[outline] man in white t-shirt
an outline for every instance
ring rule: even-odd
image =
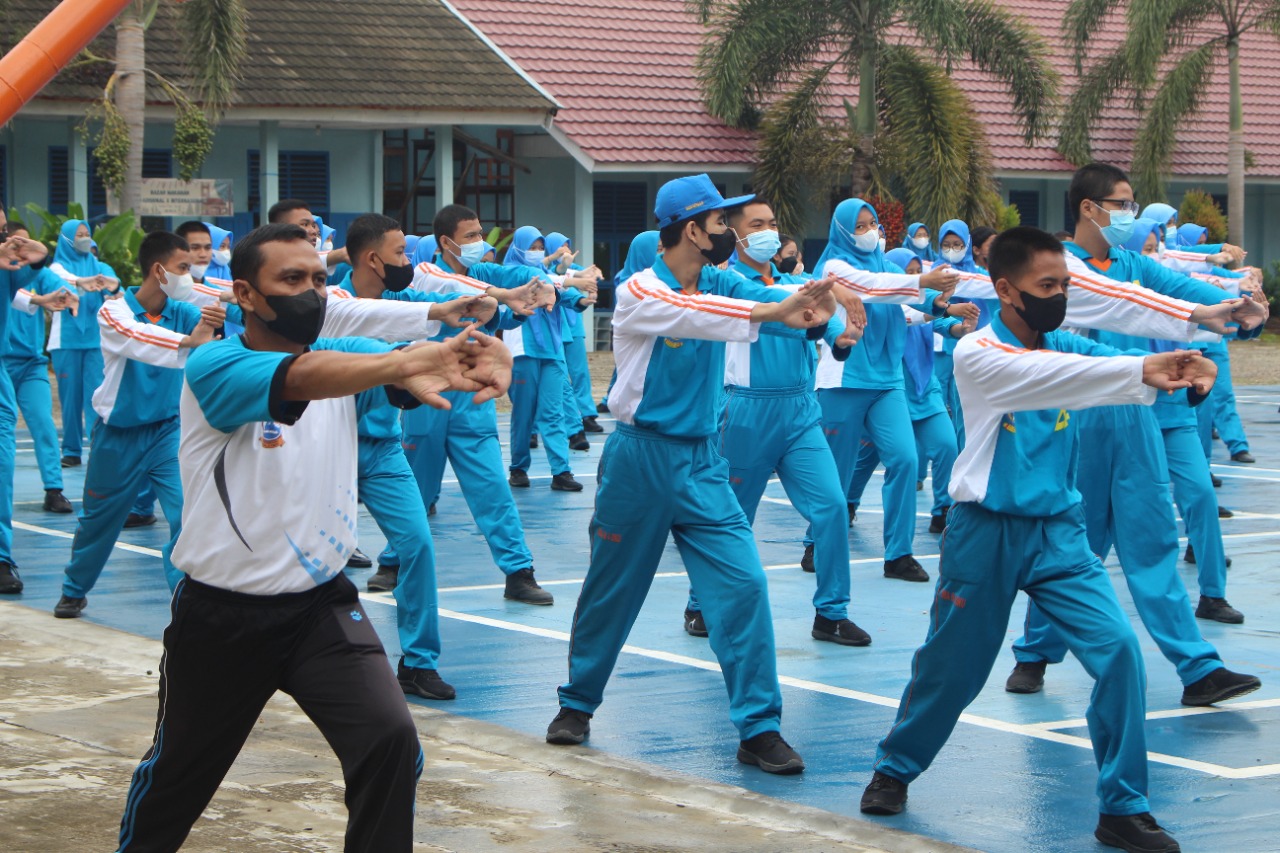
[[[510,382],[511,357],[500,342],[478,333],[398,349],[369,339],[317,339],[325,314],[325,269],[300,227],[276,223],[257,229],[237,244],[232,263],[235,295],[247,318],[245,335],[210,345],[206,357],[188,360],[181,405],[182,441],[181,473],[190,525],[174,547],[174,564],[187,575],[175,589],[160,675],[160,710],[154,742],[133,776],[121,827],[119,853],[178,850],[232,764],[265,704],[277,690],[287,692],[319,727],[342,763],[349,814],[346,850],[411,851],[415,783],[424,763],[415,728],[382,647],[358,600],[357,589],[342,574],[356,530],[357,422],[360,414],[378,403],[447,405],[439,393],[450,390],[474,391],[481,402],[502,395]]]

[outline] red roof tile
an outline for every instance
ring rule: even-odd
[[[524,0],[451,0],[456,7],[564,106],[554,124],[597,163],[614,165],[674,163],[724,165],[752,163],[754,135],[724,126],[706,114],[692,68],[704,32],[682,0],[547,0],[534,4]],[[1254,31],[1244,41],[1241,52],[1247,147],[1255,160],[1250,176],[1280,177],[1280,99],[1274,98],[1274,81],[1280,78],[1280,52],[1274,39]],[[1004,172],[1066,171],[1071,168],[1047,141],[1027,149],[1013,119],[1011,100],[998,82],[963,64],[952,73],[969,94],[988,133],[997,170]],[[1182,128],[1174,159],[1175,173],[1187,175],[1218,175],[1226,172],[1227,78],[1224,59],[1202,101],[1202,112]],[[1015,7],[1045,38],[1069,94],[1073,76],[1060,24],[1069,0],[1022,0]],[[1119,103],[1107,110],[1094,127],[1094,156],[1128,166],[1138,118]],[[1123,23],[1114,17],[1097,37],[1093,50],[1099,54],[1122,39]],[[856,100],[856,87],[841,80],[836,94]],[[996,0],[1012,7],[1014,0]]]

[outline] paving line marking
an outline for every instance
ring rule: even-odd
[[[1266,699],[1238,702],[1234,702],[1228,705],[1204,707],[1188,707],[1149,712],[1145,717],[1149,720],[1177,718],[1244,710],[1254,710],[1280,707],[1280,699]],[[1087,727],[1087,720],[1079,718],[1039,723],[1027,724],[1029,728],[1056,730]]]
[[[1093,750],[1089,739],[1044,728],[1046,724],[1019,724],[982,716],[965,713],[960,715],[960,721],[982,728]],[[1280,774],[1280,764],[1235,768],[1160,753],[1148,752],[1148,761],[1232,779],[1261,778]],[[567,642],[571,639],[569,633],[440,608],[439,615],[444,618]],[[788,676],[779,675],[779,684],[895,709],[899,703],[897,699]],[[621,651],[643,657],[715,672],[721,671],[717,663],[683,655],[639,647],[628,644]],[[75,538],[73,534],[14,520],[13,528],[67,539]],[[115,548],[156,557],[162,556],[159,550],[116,541]],[[360,592],[360,599],[386,606],[396,606],[393,597]],[[1268,707],[1280,704],[1280,700],[1260,700],[1265,706],[1258,702],[1240,703],[1222,710],[1244,710],[1251,706]],[[1146,719],[1159,719],[1152,714],[1171,716],[1179,712],[1150,712]],[[796,568],[799,564],[785,564],[769,568]],[[662,573],[667,576],[678,576],[684,573]],[[1258,535],[1280,536],[1279,532]]]

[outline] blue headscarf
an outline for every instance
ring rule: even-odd
[[[324,223],[321,217],[315,215],[314,219],[320,231],[321,245],[327,244],[336,232],[336,229],[329,226]]]
[[[1192,223],[1186,223],[1178,227],[1177,241],[1179,246],[1193,246],[1198,245],[1200,238],[1207,233],[1208,228]]]
[[[928,261],[935,262],[939,259],[934,251],[932,245],[927,246],[923,249],[916,248],[912,242],[917,232],[921,228],[927,228],[924,222],[915,222],[908,226],[902,242],[901,247],[906,249],[922,261]]]
[[[541,263],[533,264],[528,261],[525,254],[536,241],[544,238],[542,233],[534,226],[522,226],[515,231],[503,261],[503,266],[517,266],[534,267],[542,271],[543,267]]]
[[[856,268],[874,272],[886,272],[884,256],[878,247],[868,252],[858,249],[853,242],[857,219],[864,208],[870,211],[875,224],[880,224],[876,212],[868,203],[860,199],[852,198],[840,202],[834,211],[829,229],[829,240],[827,245],[814,268],[815,277],[823,277],[826,262],[835,259],[841,260]]]
[[[438,246],[435,236],[429,235],[420,238],[416,238],[416,243],[411,256],[411,261],[415,267],[424,262],[433,263],[435,255],[438,253]]]
[[[421,237],[417,235],[406,234],[405,239],[406,239],[405,252],[406,256],[412,259],[414,251]]]
[[[211,241],[211,246],[214,251],[218,251],[221,247],[222,242],[228,238],[232,241],[230,245],[234,244],[233,233],[208,222],[203,223],[209,230]],[[215,278],[227,280],[232,278],[229,265],[220,265],[211,259],[210,263],[205,273],[205,278]]]
[[[1146,206],[1141,212],[1139,219],[1150,219],[1157,222],[1163,228],[1171,218],[1176,220],[1178,216],[1177,210],[1170,205],[1163,203],[1153,203]]]
[[[1155,231],[1158,241],[1163,241],[1165,225],[1160,221],[1143,217],[1138,219],[1135,224],[1135,228],[1129,239],[1124,242],[1123,247],[1131,251],[1141,254],[1148,236]]]
[[[885,253],[886,260],[898,267],[900,271],[905,273],[907,266],[914,261],[920,260],[919,256],[914,252],[912,248],[901,247],[890,250]]]
[[[482,256],[482,258],[491,254],[495,256],[496,260],[497,248],[491,243],[485,240],[484,244],[486,248],[485,252]]]
[[[558,232],[550,232],[545,235],[544,242],[545,251],[548,256],[559,250],[563,245],[568,245],[571,251],[573,248],[572,239]]]
[[[943,223],[938,232],[938,243],[941,248],[943,238],[952,233],[964,241],[964,257],[958,262],[952,263],[948,262],[953,269],[964,272],[979,273],[983,271],[973,261],[971,233],[966,223],[961,220],[953,219]]]
[[[614,281],[615,286],[619,286],[640,271],[651,268],[656,260],[660,237],[660,233],[655,230],[641,232],[630,243],[622,270],[615,276]]]
[[[91,253],[81,253],[76,250],[74,242],[76,233],[80,226],[89,227],[85,220],[69,219],[62,224],[52,261],[59,264],[69,273],[80,278],[92,277],[102,272],[98,258]]]

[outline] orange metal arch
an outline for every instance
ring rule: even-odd
[[[7,123],[47,84],[125,9],[132,0],[63,0],[24,38],[0,60],[0,125]]]

